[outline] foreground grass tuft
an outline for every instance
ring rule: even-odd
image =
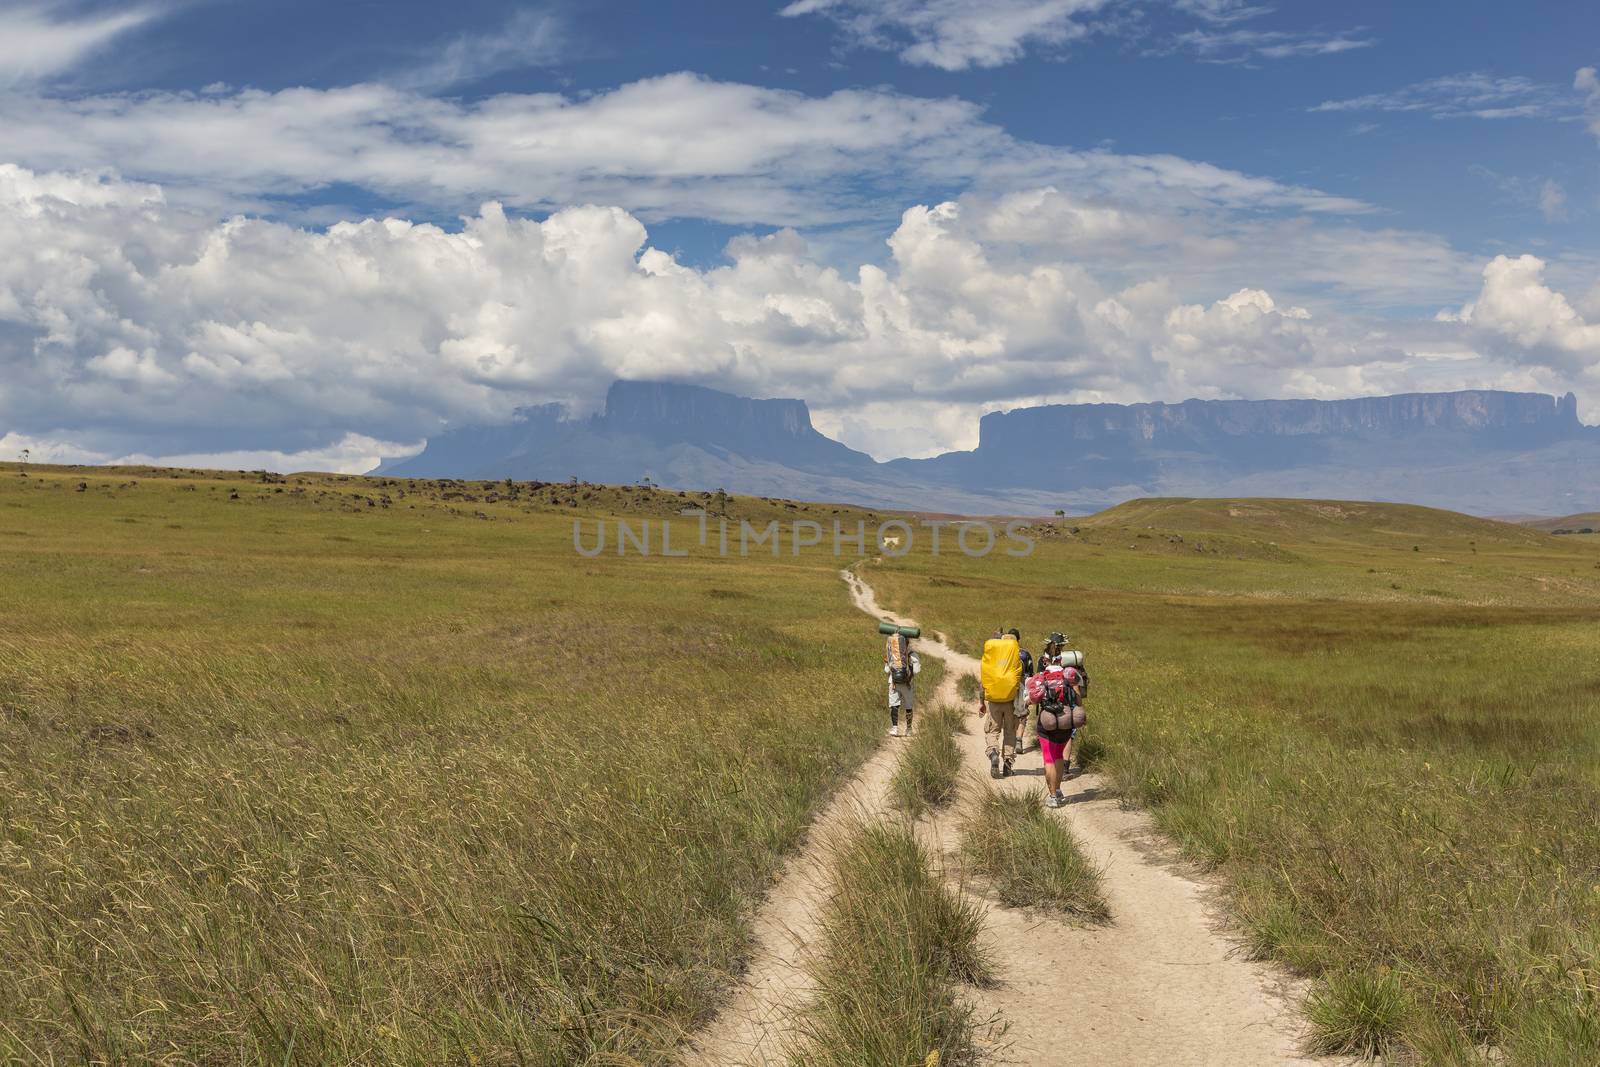
[[[968,814],[962,829],[963,850],[974,873],[991,881],[1001,900],[1008,905],[1058,909],[1086,920],[1103,921],[1111,916],[1102,890],[1100,872],[1090,863],[1061,819],[1043,809],[1035,796],[1004,794],[986,786],[978,802]]]
[[[916,818],[929,810],[946,806],[956,795],[961,756],[952,734],[961,726],[961,716],[956,709],[942,705],[918,717],[916,730],[905,750],[890,784],[890,799],[894,806]]]
[[[942,881],[908,825],[865,825],[849,833],[839,847],[834,866],[835,892],[824,921],[823,944],[811,966],[818,993],[802,1022],[789,1060],[812,1067],[907,1067],[933,1061],[951,1067],[976,1063],[971,1009],[959,995],[959,985],[987,983],[991,971],[979,942],[981,911],[976,904],[957,895]]]
[[[1305,1011],[1312,1028],[1308,1047],[1316,1054],[1353,1054],[1369,1057],[1385,1056],[1394,1047],[1409,1014],[1410,1002],[1399,977],[1393,972],[1349,971],[1326,976],[1308,996]]]

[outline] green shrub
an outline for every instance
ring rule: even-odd
[[[1393,1049],[1407,1019],[1410,1002],[1398,975],[1392,972],[1345,971],[1325,976],[1307,996],[1305,1011],[1312,1028],[1308,1043],[1311,1051],[1318,1054],[1353,1054],[1368,1057],[1385,1056]]]

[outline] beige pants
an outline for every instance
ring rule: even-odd
[[[1012,759],[1015,754],[1016,722],[1014,701],[996,702],[985,699],[986,718],[984,725],[984,731],[987,744],[986,753],[991,753],[999,749],[1004,759]]]
[[[1016,708],[1017,721],[1016,730],[1017,752],[1022,753],[1030,748],[1027,740],[1031,724],[1036,724],[1036,717],[1031,716],[1032,705],[1021,702],[1020,696]],[[1034,725],[1033,732],[1033,747],[1037,747],[1037,731]]]

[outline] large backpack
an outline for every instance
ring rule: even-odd
[[[1014,638],[994,638],[984,644],[981,665],[981,684],[985,699],[994,703],[1008,703],[1014,700],[1021,683],[1020,647]]]
[[[1086,722],[1086,714],[1078,699],[1074,688],[1076,669],[1070,668],[1064,671],[1059,669],[1046,670],[1030,679],[1029,690],[1030,700],[1038,705],[1037,729],[1042,733],[1048,735],[1082,727]],[[1033,701],[1036,692],[1039,699]]]
[[[892,634],[886,640],[886,662],[889,667],[890,681],[897,685],[911,683],[915,671],[911,659],[909,638],[901,634]]]

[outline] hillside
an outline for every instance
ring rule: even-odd
[[[1556,518],[1544,518],[1529,520],[1523,525],[1548,532],[1589,533],[1600,532],[1600,512],[1587,512]]]
[[[1313,543],[1321,541],[1346,541],[1390,545],[1398,540],[1422,539],[1434,544],[1446,542],[1535,546],[1548,543],[1550,538],[1528,527],[1417,505],[1347,501],[1257,498],[1221,499],[1195,498],[1151,498],[1131,501],[1073,522],[1088,528],[1154,528],[1180,531],[1270,538],[1283,543]]]

